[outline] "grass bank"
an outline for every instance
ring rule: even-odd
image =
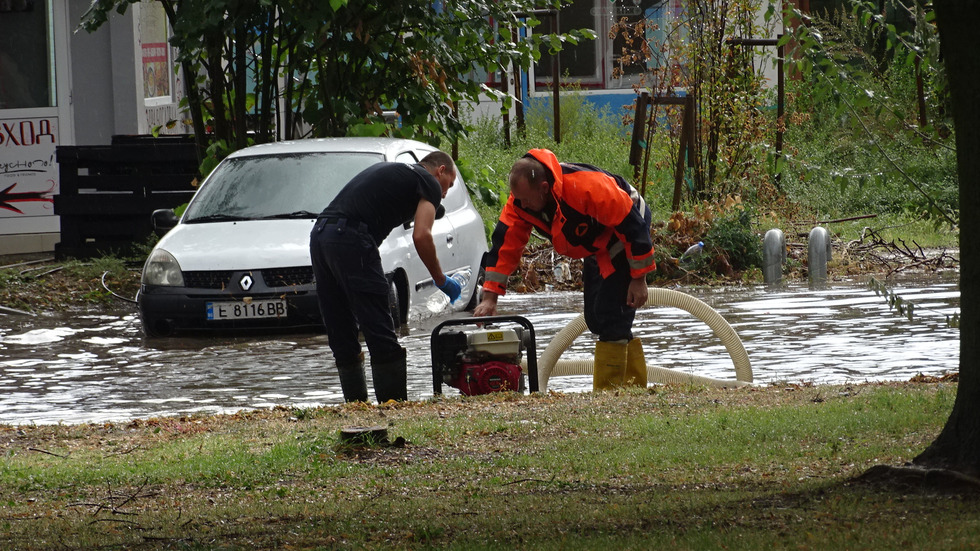
[[[677,387],[598,394],[504,395],[443,399],[386,406],[354,405],[316,409],[245,412],[236,415],[140,420],[128,423],[69,426],[0,427],[4,460],[0,469],[0,547],[15,549],[135,548],[146,549],[360,548],[377,549],[594,549],[719,548],[888,549],[907,548],[960,549],[975,545],[980,535],[976,495],[942,494],[918,487],[866,482],[854,478],[876,464],[901,465],[917,455],[938,433],[953,406],[955,382],[812,387],[791,385],[723,390]],[[391,443],[357,447],[340,445],[337,431],[346,426],[386,426]]]

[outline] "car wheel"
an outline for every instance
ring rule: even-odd
[[[401,326],[401,311],[397,285],[393,277],[389,279],[389,284],[388,297],[389,309],[395,330]]]
[[[475,308],[482,298],[481,294],[483,284],[485,277],[485,268],[481,266],[474,286],[473,292],[465,309],[467,311],[473,311]]]

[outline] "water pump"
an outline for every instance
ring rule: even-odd
[[[505,328],[483,323],[483,327],[465,332],[457,330],[443,331],[444,325],[451,324],[475,323],[496,318],[524,320],[519,317],[504,316],[491,318],[471,318],[467,320],[452,320],[437,327],[432,334],[432,351],[434,391],[440,394],[442,383],[459,389],[461,394],[469,396],[505,391],[524,391],[525,385],[521,364],[526,343],[530,341],[529,353],[533,355],[533,330],[528,322],[526,327]],[[536,390],[537,384],[536,362],[534,363],[532,391]],[[529,372],[532,363],[529,357]]]

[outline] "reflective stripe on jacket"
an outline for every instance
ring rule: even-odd
[[[505,293],[508,277],[517,267],[532,230],[536,229],[551,241],[557,253],[574,258],[584,258],[595,255],[602,277],[608,277],[614,270],[611,259],[621,252],[626,253],[632,277],[640,277],[656,268],[650,231],[651,213],[644,200],[635,189],[621,177],[590,165],[559,162],[549,149],[534,149],[527,154],[544,164],[555,176],[551,192],[558,206],[554,218],[549,221],[540,213],[523,209],[510,194],[492,235],[492,247],[487,257],[484,289],[501,295]]]

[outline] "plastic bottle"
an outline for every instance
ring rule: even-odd
[[[695,257],[699,256],[703,250],[704,244],[701,240],[699,242],[693,245],[686,250],[681,256],[679,260],[680,262],[685,264],[689,263],[693,261]]]
[[[553,268],[555,282],[565,282],[570,275],[570,268],[569,263],[564,261],[555,264]]]
[[[426,305],[428,310],[433,313],[438,313],[443,311],[450,305],[450,299],[445,293],[437,289],[428,299]],[[470,278],[470,270],[461,270],[449,276],[456,281],[464,292],[467,284]],[[462,291],[460,296],[457,300],[463,297]]]

